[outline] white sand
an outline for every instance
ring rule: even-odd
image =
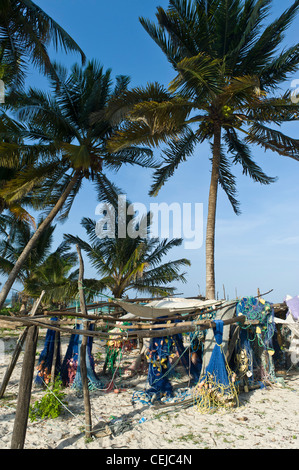
[[[275,384],[270,388],[257,390],[239,396],[240,405],[230,411],[204,414],[200,413],[195,405],[186,409],[168,408],[158,410],[153,407],[140,404],[133,406],[131,400],[134,390],[143,390],[146,386],[146,374],[121,382],[127,390],[119,393],[96,391],[91,392],[92,420],[93,427],[98,424],[101,431],[98,436],[86,441],[84,433],[84,410],[83,399],[71,389],[67,389],[68,408],[56,419],[49,419],[38,422],[28,422],[25,449],[205,449],[299,449],[299,373],[291,370],[285,380],[285,386]],[[12,435],[23,354],[22,353],[9,383],[5,396],[0,402],[0,449],[9,449]],[[0,382],[2,380],[16,340],[5,338],[5,357],[0,365]],[[121,430],[119,435],[108,434],[111,428],[107,426],[113,418],[119,418],[127,427]],[[45,393],[37,389],[32,390],[32,403]],[[123,364],[130,363],[136,352],[132,352],[123,358]],[[186,387],[182,377],[181,382],[173,380],[174,387]],[[43,348],[43,339],[39,339],[38,352]],[[94,354],[102,348],[95,343],[93,350]],[[102,369],[102,362],[97,365],[97,371]],[[140,418],[146,418],[144,422],[139,423]]]

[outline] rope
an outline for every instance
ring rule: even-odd
[[[222,341],[223,335],[223,320],[215,320],[216,326],[214,329],[215,345],[210,360],[205,373],[194,389],[194,400],[197,405],[198,409],[201,413],[205,413],[211,410],[222,408],[230,408],[238,403],[238,393],[234,383],[235,377],[230,369],[225,355],[223,349]]]

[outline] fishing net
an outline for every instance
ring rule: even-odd
[[[202,375],[206,372],[206,368],[208,367],[215,344],[215,337],[213,329],[209,327],[209,329],[204,330],[203,350],[202,359]],[[214,316],[211,319],[212,321],[217,320],[229,320],[236,316],[236,307],[235,303],[229,302],[224,302],[221,307],[214,312]],[[225,355],[227,353],[229,346],[229,341],[231,326],[226,324],[223,329],[222,344],[222,349]]]
[[[81,391],[82,387],[82,380],[80,366],[80,349],[83,336],[80,334],[72,334],[61,368],[61,378],[64,386],[70,386]],[[98,378],[95,372],[95,365],[92,353],[93,338],[88,336],[86,351],[86,362],[88,382],[90,390],[101,387],[101,383]],[[74,327],[76,329],[83,329],[83,324],[79,324]],[[94,330],[94,326],[92,323],[89,327],[90,330]]]
[[[156,400],[164,402],[181,403],[189,397],[191,398],[190,387],[177,390],[174,390],[169,379],[174,373],[174,367],[181,358],[177,358],[175,351],[176,344],[183,345],[181,335],[176,335],[172,337],[153,338],[150,343],[146,356],[149,364],[148,373],[148,382],[150,387],[147,390],[134,392],[132,398],[132,404],[138,403],[149,405],[153,404]],[[174,364],[171,365],[170,358],[174,359]],[[180,336],[179,343],[177,342],[178,340],[177,336]]]
[[[255,376],[256,380],[267,381],[271,382],[276,381],[274,364],[273,359],[275,352],[273,345],[273,338],[276,331],[274,316],[274,310],[271,304],[262,299],[259,299],[252,297],[244,298],[237,304],[236,310],[237,315],[245,315],[247,320],[255,323],[254,325],[250,324],[246,325],[240,325],[241,328],[249,330],[248,337],[252,343],[253,355],[256,362],[256,371]]]
[[[121,361],[123,352],[129,352],[137,346],[137,341],[129,339],[124,339],[115,334],[111,334],[107,342],[106,347],[106,355],[104,368],[104,372],[109,371],[113,374],[115,369],[115,364],[117,360]],[[119,323],[119,326],[113,329],[110,333],[117,333],[121,332],[132,331],[131,329],[127,330],[121,329]],[[133,324],[130,322],[122,322],[121,324],[128,326]]]
[[[86,366],[87,370],[88,386],[89,390],[93,390],[103,387],[95,371],[95,367],[94,358],[92,352],[93,341],[93,337],[88,336],[87,342],[86,353]],[[74,379],[72,383],[72,388],[79,390],[83,389],[81,371],[80,367],[81,357],[81,352],[80,350],[82,342],[83,335],[79,335],[78,348],[78,356],[76,372]],[[94,325],[90,324],[89,328],[91,331],[94,329]],[[79,329],[83,329],[83,324],[79,324]]]
[[[238,381],[238,385],[243,386],[245,392],[249,392],[249,386],[253,384],[254,378],[254,353],[252,347],[252,343],[249,337],[250,332],[247,330],[241,329],[239,335],[239,339],[237,343],[235,356],[236,370]]]
[[[238,399],[238,394],[234,382],[234,376],[227,363],[222,349],[223,327],[223,320],[215,320],[215,328],[213,328],[215,339],[215,345],[212,352],[208,366],[207,366],[204,374],[194,389],[193,394],[194,399],[199,411],[203,413],[221,408],[230,408],[236,404]]]
[[[163,396],[169,397],[173,395],[173,389],[169,377],[170,362],[169,357],[173,351],[174,343],[173,339],[170,337],[162,337],[158,338],[151,338],[148,355],[146,356],[149,364],[148,373],[148,381],[150,388],[146,391],[150,395],[155,394],[158,400]]]
[[[122,342],[119,346],[114,343],[113,344],[109,342],[106,346],[106,351],[105,368],[105,372],[109,371],[113,374],[115,369],[115,365],[118,357],[120,361],[122,357]]]
[[[238,303],[236,307],[236,311],[237,315],[245,315],[247,319],[252,322],[254,321],[257,322],[257,326],[255,328],[256,338],[260,347],[267,349],[272,348],[271,344],[273,336],[275,331],[274,310],[270,303],[266,302],[262,299],[253,298],[252,296],[248,298],[244,298]],[[251,325],[243,325],[242,328],[252,328]]]
[[[56,331],[48,329],[46,334],[44,347],[40,354],[37,368],[38,372],[35,381],[35,385],[42,386],[46,385],[50,382],[51,378],[51,372],[54,354],[55,337]],[[60,334],[58,331],[56,336],[57,344],[57,352],[55,368],[55,378],[60,374],[61,366],[61,357],[60,348],[61,350]],[[57,321],[58,319],[54,316],[50,321]]]
[[[133,394],[132,401],[134,403],[138,401],[144,404],[150,404],[157,400],[176,402],[184,400],[186,397],[191,396],[190,387],[183,389],[174,391],[171,383],[169,379],[175,374],[175,367],[180,361],[183,366],[187,374],[190,378],[190,385],[197,383],[200,375],[202,364],[202,344],[203,336],[202,332],[198,330],[190,335],[190,347],[185,347],[182,334],[178,334],[170,337],[159,337],[151,339],[149,346],[146,353],[146,357],[148,364],[148,380],[149,388],[144,391],[138,391]],[[196,354],[196,360],[193,359]]]
[[[75,378],[78,364],[78,352],[79,336],[81,335],[76,334],[72,334],[64,358],[61,368],[61,379],[64,386],[71,386]],[[77,329],[77,325],[75,325],[73,329]]]

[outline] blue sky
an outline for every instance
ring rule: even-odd
[[[216,232],[216,287],[221,298],[223,294],[223,284],[230,299],[240,296],[256,295],[257,287],[263,292],[274,289],[267,299],[274,302],[281,302],[287,294],[299,295],[298,269],[299,263],[299,163],[255,147],[253,152],[257,162],[269,176],[278,176],[278,181],[270,186],[260,186],[241,174],[239,168],[235,167],[239,199],[241,203],[242,215],[236,217],[221,189],[219,193]],[[131,76],[131,85],[144,85],[148,82],[157,81],[167,86],[174,74],[164,55],[140,25],[137,17],[142,16],[153,19],[158,5],[167,8],[168,0],[112,0],[108,2],[97,0],[36,0],[37,4],[62,25],[79,44],[89,59],[96,58],[107,68],[112,68],[113,75],[124,74]],[[187,162],[183,163],[172,178],[163,188],[157,198],[149,198],[148,191],[151,183],[152,171],[129,167],[123,168],[111,178],[127,193],[130,200],[148,205],[152,202],[198,202],[204,204],[204,215],[206,219],[210,175],[209,146],[201,145]],[[170,258],[188,257],[193,265],[187,269],[187,285],[178,285],[178,292],[186,296],[196,295],[205,291],[205,252],[203,244],[202,249],[194,250],[174,249]],[[86,185],[74,204],[69,220],[56,229],[56,243],[60,243],[64,232],[85,236],[79,222],[84,216],[95,218],[96,195],[91,186]],[[299,16],[287,33],[286,46],[298,43]],[[272,13],[274,18],[292,4],[291,0],[274,0]],[[54,57],[68,66],[79,60],[79,56],[60,53]],[[42,88],[47,86],[47,80],[33,72],[28,78],[29,83]],[[298,124],[291,123],[282,129],[295,138],[298,134]],[[86,276],[95,276],[94,271],[86,264]],[[299,78],[299,73],[291,79]],[[285,85],[290,86],[291,81]]]

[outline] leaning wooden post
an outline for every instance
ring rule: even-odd
[[[9,382],[11,376],[23,347],[26,338],[28,333],[29,327],[26,327],[25,329],[20,335],[17,341],[15,349],[12,356],[9,364],[7,368],[1,385],[0,392],[0,399],[3,398],[6,388]]]
[[[0,400],[4,394],[9,381],[22,349],[24,343],[28,333],[29,327],[26,328],[20,335],[17,341],[17,343],[10,362],[5,374],[0,390]],[[29,316],[34,316],[36,313],[42,299],[44,295],[45,291],[42,291],[40,297],[36,301],[33,306],[32,310]]]
[[[19,386],[19,391],[13,430],[11,445],[11,449],[23,449],[25,441],[31,395],[31,391],[34,371],[36,349],[38,337],[38,327],[34,326],[30,326],[28,332],[26,342],[22,369]]]
[[[82,339],[80,350],[80,368],[82,380],[83,393],[85,414],[85,437],[90,439],[91,435],[92,426],[91,415],[91,409],[89,391],[88,386],[88,382],[86,362],[87,340],[88,339],[85,334]],[[79,270],[78,285],[80,300],[80,308],[82,314],[87,315],[85,297],[83,286],[84,270],[84,266],[81,252],[80,248],[77,244],[76,246],[79,258]],[[88,328],[89,323],[86,323],[85,329],[89,329]]]

